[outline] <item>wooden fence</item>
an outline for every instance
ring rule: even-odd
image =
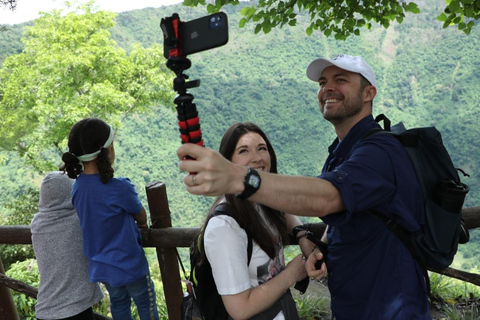
[[[146,185],[146,192],[151,221],[151,227],[141,231],[145,247],[155,247],[159,264],[169,319],[174,320],[180,320],[180,309],[183,295],[180,272],[177,259],[176,247],[189,247],[195,235],[199,232],[199,228],[172,228],[171,218],[165,183],[156,182]],[[13,320],[18,319],[9,288],[21,292],[28,296],[36,298],[37,289],[10,278],[6,277],[0,260],[0,320]],[[0,244],[31,244],[31,234],[29,226],[0,226]],[[449,268],[443,271],[431,270],[436,272],[480,286],[480,275],[470,273]],[[480,228],[480,207],[463,208],[462,215],[468,229]],[[321,235],[325,227],[323,223],[312,224],[312,230]],[[96,319],[108,319],[106,316],[96,315]]]

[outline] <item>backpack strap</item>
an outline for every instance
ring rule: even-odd
[[[245,230],[244,226],[240,225],[239,221],[237,220],[236,216],[231,213],[230,205],[226,202],[222,202],[216,206],[212,214],[212,216],[216,216],[225,215],[232,217],[240,226],[241,228]],[[246,231],[247,237],[247,265],[249,265],[251,260],[253,249],[253,244],[252,239],[248,233]]]
[[[401,241],[410,252],[415,260],[417,261],[421,269],[424,276],[427,292],[430,297],[431,294],[431,288],[427,268],[422,258],[419,254],[413,243],[410,235],[399,225],[392,219],[387,218],[386,216],[381,213],[377,211],[369,210],[368,213],[380,220],[391,232],[395,234],[397,238]]]
[[[397,236],[397,237],[405,246],[409,250],[413,257],[418,263],[424,276],[427,292],[430,297],[431,294],[431,289],[430,282],[426,265],[423,259],[418,252],[411,239],[411,235],[404,230],[404,228],[399,225],[392,219],[390,219],[378,211],[368,210],[368,213],[380,220],[389,230]],[[388,134],[392,134],[391,129],[391,122],[384,114],[380,114],[374,119],[378,123],[382,121],[384,122],[384,129],[376,128],[371,129],[361,137],[359,141],[379,132]],[[414,136],[399,136],[394,134],[396,137],[404,147],[416,147],[418,144],[418,139]]]

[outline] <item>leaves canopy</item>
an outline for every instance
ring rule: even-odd
[[[64,15],[61,10],[54,10],[41,16],[32,27],[27,27],[22,41],[25,45],[23,52],[6,58],[0,71],[0,148],[7,150],[14,150],[27,157],[39,170],[53,169],[44,150],[51,150],[54,145],[60,152],[66,144],[66,139],[72,125],[82,118],[91,117],[101,118],[117,127],[120,123],[122,117],[133,111],[143,112],[153,104],[170,104],[173,95],[170,88],[171,76],[167,76],[166,67],[162,66],[163,56],[163,48],[155,44],[148,49],[136,44],[129,54],[112,39],[109,31],[115,24],[116,13],[103,11],[93,12],[93,2],[89,2]]]
[[[270,0],[259,0],[254,4],[241,10],[242,18],[239,23],[239,27],[244,27],[246,23],[251,21],[256,23],[255,34],[260,32],[269,33],[272,28],[286,25],[293,26],[297,25],[297,12],[308,12],[310,23],[305,32],[309,35],[318,30],[328,37],[332,35],[338,40],[344,40],[351,35],[360,35],[361,28],[371,29],[373,23],[378,24],[387,29],[393,21],[402,23],[406,13],[418,14],[420,10],[417,3],[400,0],[347,0],[343,1],[333,0],[288,0],[284,1]],[[475,23],[480,17],[480,2],[475,0],[446,0],[446,6],[443,13],[436,18],[444,23],[443,29],[455,24],[468,35]],[[184,0],[183,4],[187,6],[207,5],[207,11],[211,13],[220,11],[227,4],[238,5],[240,0],[216,0],[209,3],[205,0]]]

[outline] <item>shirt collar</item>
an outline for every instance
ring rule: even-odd
[[[331,156],[338,159],[342,159],[341,162],[343,162],[343,160],[348,154],[352,148],[354,144],[358,142],[370,129],[375,128],[380,126],[374,119],[372,115],[368,115],[353,126],[347,134],[345,138],[340,142],[339,141],[338,136],[330,146],[328,150]]]

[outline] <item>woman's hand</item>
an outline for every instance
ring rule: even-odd
[[[284,270],[268,281],[258,286],[233,295],[222,295],[222,299],[227,311],[232,318],[237,319],[248,319],[272,306],[285,292],[297,282],[304,279],[307,275],[305,269],[305,262],[302,255],[298,255],[296,258],[289,262]]]
[[[292,284],[293,284],[302,280],[307,276],[305,265],[305,263],[304,256],[300,254],[300,255],[296,256],[293,260],[288,263],[284,271],[281,272],[286,272],[290,273],[293,281]]]

